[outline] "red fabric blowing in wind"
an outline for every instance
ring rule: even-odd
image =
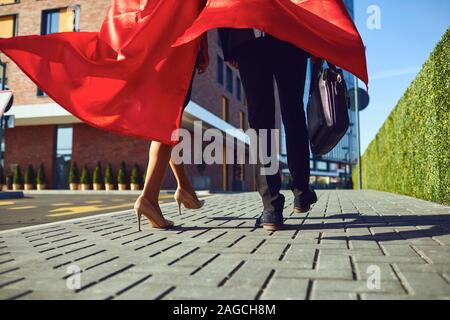
[[[8,56],[45,92],[55,101],[78,118],[95,127],[119,134],[160,141],[172,145],[172,132],[180,126],[182,108],[190,82],[198,50],[198,41],[173,49],[172,44],[190,26],[201,11],[201,1],[155,0],[146,1],[132,0],[123,1],[113,0],[100,32],[77,32],[59,33],[43,36],[28,36],[0,39],[0,50]]]
[[[0,40],[0,50],[12,59],[36,84],[61,106],[83,121],[93,126],[110,132],[172,144],[176,142],[172,134],[180,125],[183,105],[187,93],[198,51],[198,39],[207,30],[220,27],[243,28],[258,28],[281,39],[292,43],[318,57],[323,58],[353,73],[368,84],[364,45],[341,0],[209,0],[202,12],[204,0],[112,0],[108,13],[99,32],[80,32],[60,33],[43,36],[24,36]]]
[[[315,57],[324,59],[356,75],[368,85],[368,77],[364,44],[342,0],[209,0],[205,8],[195,22],[177,42],[176,46],[188,42],[210,29],[225,27],[236,28],[257,28],[282,40],[289,42],[310,53]]]

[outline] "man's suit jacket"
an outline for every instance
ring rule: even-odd
[[[221,41],[224,58],[225,61],[236,60],[236,49],[241,46],[247,43],[256,39],[256,37],[253,29],[240,29],[224,28],[220,28],[219,33]]]

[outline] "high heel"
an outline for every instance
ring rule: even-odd
[[[161,212],[154,207],[148,200],[142,197],[139,197],[134,206],[134,209],[136,213],[137,218],[138,230],[141,231],[141,216],[143,215],[149,220],[150,224],[153,228],[160,229],[169,229],[175,226],[173,222],[164,218]]]
[[[176,203],[177,201],[179,215],[181,215],[181,208],[182,204],[186,209],[199,209],[203,207],[205,203],[205,201],[203,200],[199,200],[196,195],[192,195],[192,194],[184,190],[185,189],[178,188],[174,196]]]
[[[135,209],[135,212],[137,217],[138,231],[141,232],[141,218],[142,214],[139,210],[138,212],[138,209]]]

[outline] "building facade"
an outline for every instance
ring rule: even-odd
[[[70,163],[76,162],[79,168],[87,164],[91,174],[98,161],[104,167],[110,162],[116,175],[121,161],[125,161],[129,174],[133,165],[137,164],[143,173],[147,165],[150,141],[121,136],[96,129],[83,123],[49,98],[11,61],[2,54],[1,58],[6,64],[6,78],[1,79],[15,94],[15,104],[8,114],[15,116],[15,128],[5,129],[2,146],[4,158],[0,159],[6,175],[10,175],[18,164],[23,169],[31,165],[36,169],[43,162],[47,179],[46,183],[49,188],[63,189],[68,188],[68,178]],[[211,65],[205,75],[196,76],[193,86],[192,99],[184,114],[182,126],[188,129],[194,134],[194,121],[202,121],[203,129],[214,128],[224,131],[230,129],[247,129],[247,114],[243,89],[238,72],[224,62],[217,31],[208,32]],[[67,31],[98,31],[110,2],[109,0],[0,0],[0,37],[6,37],[39,34],[43,35],[51,33]],[[230,164],[205,165],[201,163],[186,166],[195,188],[217,191],[244,190],[255,190],[254,169],[252,165]],[[173,176],[169,171],[162,188],[171,189],[177,187]],[[224,154],[235,152],[235,148],[230,149],[224,148]],[[243,137],[236,135],[234,142]]]

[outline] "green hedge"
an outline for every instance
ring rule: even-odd
[[[387,119],[383,126],[362,157],[362,184],[364,189],[371,189],[397,193],[445,204],[450,204],[450,69],[450,27],[434,50],[418,75]],[[353,174],[353,179],[356,188],[358,181],[356,168]]]

